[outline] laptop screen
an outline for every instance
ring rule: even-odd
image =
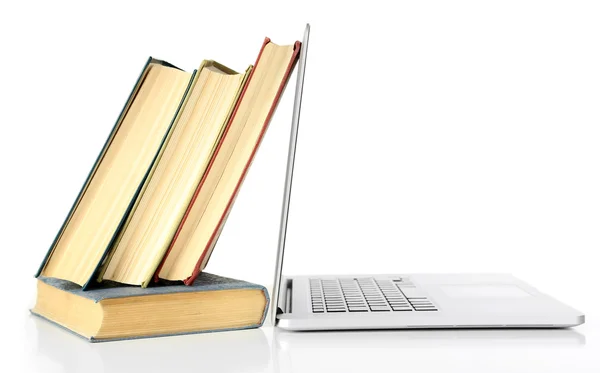
[[[276,323],[276,319],[279,303],[282,274],[282,270],[285,246],[289,210],[293,175],[297,137],[298,133],[302,96],[309,38],[310,29],[310,25],[307,23],[301,47],[299,61],[297,69],[297,77],[295,95],[287,163],[286,170],[282,208],[275,272],[271,308],[271,321],[274,326]]]

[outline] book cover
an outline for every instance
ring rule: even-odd
[[[270,300],[268,292],[264,286],[259,285],[240,280],[219,276],[205,272],[200,275],[192,285],[186,286],[169,284],[144,288],[118,285],[97,288],[85,291],[77,285],[65,280],[40,276],[37,280],[58,290],[61,298],[74,294],[67,302],[69,307],[67,311],[58,310],[54,304],[58,300],[59,296],[54,296],[50,302],[53,303],[50,307],[44,306],[45,300],[40,300],[40,292],[38,283],[38,301],[30,313],[48,320],[80,336],[93,342],[189,334],[244,329],[259,328],[264,322]],[[133,330],[135,335],[103,338],[98,338],[94,336],[87,336],[77,330],[73,323],[74,319],[88,319],[93,317],[93,313],[86,312],[79,300],[90,301],[96,304],[110,302],[120,299],[126,306],[129,312],[134,312],[137,316],[145,306],[139,302],[150,300],[157,308],[156,296],[165,295],[173,295],[178,296],[188,293],[200,293],[225,291],[256,290],[261,292],[264,297],[263,305],[260,310],[261,316],[259,322],[232,327],[207,329],[185,330],[188,326],[193,328],[193,320],[183,326],[169,320],[168,327],[173,328],[179,328],[168,332],[156,334],[137,330]],[[169,308],[169,314],[176,318],[180,322],[184,322],[186,318],[211,317],[206,315],[208,311],[202,307],[214,306],[200,301],[192,304],[193,310],[189,309],[189,300],[179,302],[187,304],[188,308],[185,312],[177,312],[177,308]],[[157,314],[158,309],[149,309],[149,314],[142,318],[143,328],[152,327],[152,323],[159,323],[163,322]],[[225,302],[222,306],[227,309],[236,307]],[[109,317],[112,323],[120,323],[113,315]]]

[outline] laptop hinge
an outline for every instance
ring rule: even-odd
[[[285,313],[292,313],[292,297],[293,279],[285,279],[282,287],[280,290],[283,294],[280,293],[277,311],[278,314]]]

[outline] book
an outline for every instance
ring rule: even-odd
[[[196,74],[184,103],[173,125],[172,130],[137,199],[100,272],[98,280],[109,280],[132,285],[140,285],[145,288],[151,280],[171,241],[198,184],[205,173],[246,80],[252,70],[250,66],[245,73],[238,73],[214,61],[204,61]]]
[[[187,285],[191,285],[206,265],[245,176],[262,139],[296,62],[300,48],[300,42],[290,45],[280,46],[273,43],[266,37],[247,83],[242,92],[207,170],[201,179],[164,258],[156,271],[155,280],[183,281]]]
[[[145,288],[126,286],[105,287],[86,291],[75,284],[64,280],[39,276],[37,282],[37,298],[32,313],[55,323],[90,341],[105,341],[241,329],[256,328],[263,324],[268,308],[269,299],[267,291],[263,286],[203,272],[191,286],[171,285],[157,286]]]
[[[46,255],[36,276],[54,277],[70,281],[86,288],[123,224],[164,142],[168,132],[187,92],[194,74],[183,71],[164,61],[150,58],[146,64],[96,161],[61,228]]]

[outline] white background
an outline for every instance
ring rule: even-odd
[[[598,348],[590,334],[600,309],[597,293],[600,210],[600,4],[593,1],[315,1],[292,2],[117,2],[5,1],[0,4],[0,171],[0,223],[3,257],[2,331],[13,347],[0,364],[15,369],[63,369],[33,351],[38,323],[27,314],[35,295],[34,274],[67,213],[149,54],[190,71],[205,58],[214,59],[240,72],[253,62],[265,35],[284,45],[301,38],[306,21],[312,26],[285,266],[286,274],[319,273],[510,272],[587,314],[588,324],[576,330],[587,337],[585,351]],[[281,102],[208,267],[207,271],[271,285],[293,95],[292,82]],[[457,368],[485,366],[468,362],[475,354],[452,355]],[[519,354],[507,354],[503,368],[520,368]],[[538,346],[541,355],[574,357]]]

